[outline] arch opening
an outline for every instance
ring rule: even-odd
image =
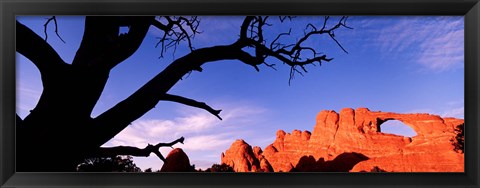
[[[386,122],[382,123],[379,127],[379,131],[383,133],[385,133],[397,135],[407,137],[412,137],[417,135],[416,131],[407,125],[400,121],[396,120],[387,120]]]

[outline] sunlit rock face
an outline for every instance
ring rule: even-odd
[[[455,128],[465,122],[461,119],[451,118],[442,118],[436,115],[424,114],[403,114],[387,112],[373,112],[366,108],[359,108],[355,110],[350,108],[345,108],[338,113],[331,110],[321,111],[317,116],[313,132],[295,130],[290,133],[286,133],[282,130],[277,131],[275,141],[262,150],[258,147],[253,148],[242,140],[237,140],[221,157],[222,162],[231,166],[238,172],[267,171],[283,172],[298,171],[348,171],[352,172],[369,171],[373,169],[379,169],[389,172],[464,172],[464,154],[454,150],[453,140],[456,135]],[[380,124],[390,120],[397,120],[412,128],[417,134],[413,137],[407,137],[380,132]]]
[[[259,156],[256,156],[253,151],[252,147],[243,140],[239,139],[234,142],[228,150],[224,153],[222,153],[222,163],[224,163],[232,167],[233,167],[234,171],[239,172],[245,172],[254,171],[258,169],[259,169],[260,164],[259,160]],[[229,159],[224,161],[225,156],[228,156]]]

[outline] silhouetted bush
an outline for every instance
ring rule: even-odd
[[[85,159],[83,163],[79,164],[77,167],[77,171],[82,172],[141,172],[141,169],[134,164],[131,156],[117,156],[115,157],[90,158],[86,159]]]

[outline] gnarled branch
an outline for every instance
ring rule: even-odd
[[[194,49],[192,41],[196,34],[202,33],[198,29],[200,23],[200,19],[198,17],[194,16],[188,18],[180,16],[181,17],[175,16],[161,16],[152,22],[152,25],[164,32],[163,36],[159,38],[159,40],[155,47],[161,46],[160,57],[164,57],[164,53],[170,48],[174,48],[173,54],[175,54],[176,48],[181,42],[186,40],[188,43],[188,47],[192,52]],[[166,24],[163,24],[162,21],[166,22]]]
[[[297,67],[306,72],[305,66],[317,62],[328,61],[333,60],[325,55],[319,55],[314,49],[302,46],[302,40],[292,47],[294,49],[287,49],[290,44],[279,49],[274,49],[267,47],[262,34],[263,30],[262,27],[271,25],[266,22],[266,18],[260,17],[252,17],[248,16],[244,21],[241,28],[240,38],[234,43],[230,45],[209,47],[195,50],[188,54],[174,61],[161,72],[139,89],[127,98],[108,110],[98,116],[94,120],[98,126],[98,141],[100,145],[107,141],[134,121],[153,108],[178,81],[186,74],[194,70],[201,70],[201,66],[206,63],[222,60],[239,60],[244,63],[252,66],[258,71],[258,66],[262,64],[272,67],[275,65],[265,63],[266,57],[272,57],[277,59],[292,67],[290,79],[294,73],[301,73]],[[255,55],[242,50],[246,47],[255,47]],[[311,57],[302,57],[304,51],[310,52]],[[307,33],[306,36],[314,36]],[[256,26],[251,27],[252,23]],[[160,25],[159,28],[164,27]]]
[[[184,141],[184,137],[182,137],[178,139],[169,143],[159,143],[155,145],[148,144],[146,147],[141,149],[136,147],[128,146],[106,147],[102,147],[94,154],[90,157],[110,157],[120,155],[126,155],[143,157],[147,157],[151,154],[149,153],[154,153],[164,162],[165,162],[165,158],[163,156],[159,151],[160,147],[171,147],[176,144],[178,143],[182,143],[182,145]]]
[[[352,29],[345,24],[348,17],[344,16],[339,19],[338,23],[331,27],[327,27],[327,22],[330,17],[326,16],[322,25],[317,27],[311,23],[307,24],[304,31],[304,36],[297,40],[297,42],[290,44],[286,44],[280,41],[280,39],[290,35],[291,27],[288,32],[280,33],[272,40],[268,46],[266,44],[267,42],[263,35],[265,26],[270,26],[271,24],[267,23],[268,16],[248,16],[244,21],[241,27],[240,39],[236,42],[239,46],[255,48],[255,54],[252,58],[256,60],[253,64],[258,65],[262,63],[270,67],[275,65],[265,63],[265,58],[272,57],[277,59],[291,67],[290,74],[289,85],[295,73],[298,73],[307,72],[305,66],[310,64],[315,65],[316,62],[321,65],[322,61],[330,62],[333,58],[328,58],[324,55],[317,52],[317,49],[303,45],[306,41],[316,35],[328,34],[344,52],[348,53],[335,37],[334,31],[341,27]],[[280,22],[283,23],[287,18],[291,20],[293,17],[280,17]]]

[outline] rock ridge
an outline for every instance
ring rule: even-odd
[[[371,111],[367,108],[344,108],[338,113],[332,110],[323,110],[316,116],[316,123],[312,132],[307,131],[293,130],[290,134],[280,129],[276,133],[276,138],[274,142],[263,149],[256,146],[252,147],[243,140],[236,140],[227,151],[221,154],[221,162],[233,167],[236,172],[273,172],[308,171],[349,171],[353,172],[370,171],[375,168],[390,172],[464,172],[464,157],[463,153],[455,151],[452,141],[456,136],[455,129],[464,123],[464,119],[448,118],[443,118],[437,115],[422,113],[415,113],[405,114],[389,112]],[[391,120],[397,120],[412,128],[418,134],[412,137],[408,137],[380,132],[380,125]]]

